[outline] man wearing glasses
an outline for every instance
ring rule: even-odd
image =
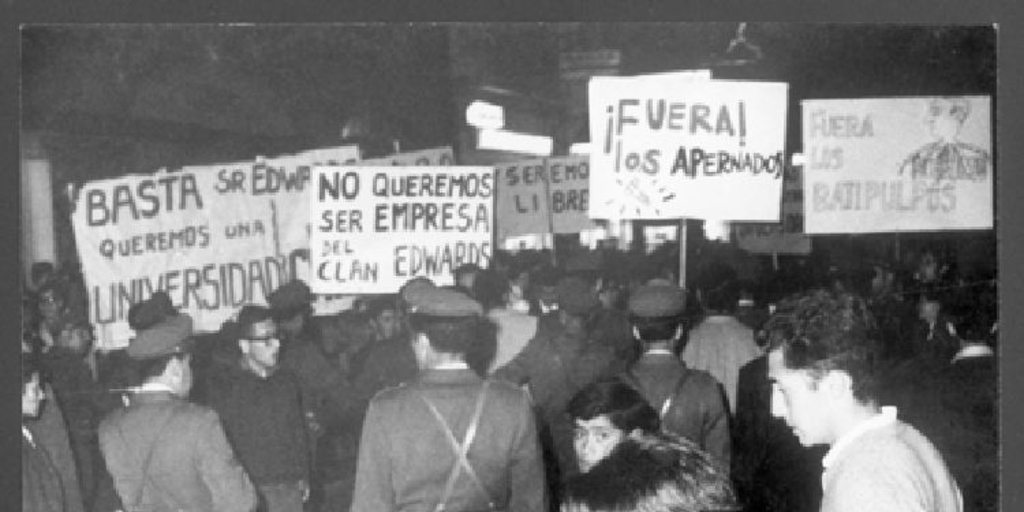
[[[276,325],[267,307],[247,305],[240,310],[235,327],[235,336],[240,353],[236,364],[211,373],[208,394],[211,407],[220,414],[229,442],[258,490],[261,512],[302,512],[304,503],[309,497],[309,476],[308,453],[298,384],[294,374],[278,368],[280,342]]]

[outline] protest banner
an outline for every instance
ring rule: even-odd
[[[439,285],[453,284],[453,271],[462,264],[474,263],[486,268],[493,254],[493,207],[495,184],[493,168],[487,167],[401,167],[384,169],[372,166],[319,166],[314,169],[314,181],[309,216],[311,227],[311,288],[315,293],[336,294],[367,293],[394,293],[411,278],[424,275]]]
[[[402,166],[450,166],[455,165],[455,159],[452,147],[449,146],[445,147],[433,148],[416,151],[399,153],[376,159],[369,159],[359,162],[359,165],[379,165]]]
[[[132,334],[126,320],[129,306],[146,299],[156,290],[167,290],[174,304],[192,316],[196,331],[215,331],[245,303],[265,304],[265,295],[291,278],[303,278],[302,272],[308,267],[308,217],[310,167],[318,162],[350,162],[359,155],[356,145],[320,149],[272,159],[188,167],[172,172],[160,171],[86,183],[77,191],[72,223],[90,303],[89,319],[96,327],[97,346],[104,349],[125,347]]]
[[[589,84],[590,123],[592,151],[591,158],[590,217],[612,219],[668,219],[684,217],[729,220],[778,221],[784,158],[784,139],[786,123],[787,84],[782,83],[705,80],[675,73],[637,77],[594,77]]]
[[[503,240],[521,235],[555,233],[577,233],[598,227],[588,216],[589,186],[589,158],[585,156],[566,156],[513,162],[496,166],[498,184],[496,202],[498,239]]]
[[[986,229],[993,228],[993,171],[990,98],[986,96],[961,96],[828,100],[809,100],[802,103],[804,153],[807,160],[805,172],[805,216],[807,233],[854,233]]]
[[[219,166],[186,168],[178,172],[163,171],[148,175],[135,175],[88,183],[80,190],[72,221],[90,305],[89,317],[97,331],[97,347],[118,348],[126,345],[131,336],[126,314],[132,304],[148,298],[155,290],[166,290],[175,305],[192,316],[196,330],[216,330],[237,308],[246,303],[263,302],[266,294],[288,279],[288,260],[274,250],[274,240],[278,230],[265,200],[250,200],[251,196],[218,190]]]
[[[734,223],[732,227],[739,248],[755,254],[809,254],[811,250],[811,239],[804,233],[802,172],[799,167],[787,166],[783,182],[783,190],[781,208],[781,221],[773,223]]]

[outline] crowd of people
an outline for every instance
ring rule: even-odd
[[[340,314],[314,316],[312,290],[299,279],[284,284],[267,296],[267,305],[247,304],[216,333],[199,333],[164,291],[132,306],[127,319],[135,334],[125,349],[101,352],[95,346],[82,276],[36,263],[24,293],[23,364],[23,511],[277,511],[496,510],[539,511],[718,510],[753,511],[995,511],[998,491],[995,281],[966,282],[926,251],[909,273],[879,260],[791,282],[788,287],[742,278],[730,264],[718,260],[698,267],[692,291],[679,287],[670,266],[626,265],[623,253],[582,251],[556,266],[545,253],[499,254],[488,269],[466,264],[455,271],[455,285],[441,287],[425,277],[410,279],[397,294],[359,297]]]

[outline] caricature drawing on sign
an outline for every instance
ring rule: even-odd
[[[910,170],[910,176],[914,178],[932,178],[935,183],[944,180],[966,180],[981,181],[986,179],[991,158],[988,152],[977,146],[957,140],[967,118],[971,112],[971,106],[968,99],[960,97],[932,98],[928,104],[925,122],[935,140],[912,153],[900,165],[899,174],[903,175],[905,171]]]

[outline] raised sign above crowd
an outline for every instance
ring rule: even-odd
[[[555,233],[577,233],[597,226],[588,216],[589,198],[589,158],[584,156],[569,156],[521,161],[498,165],[496,210],[499,221],[497,228],[499,241],[514,236]]]
[[[660,74],[635,77],[594,77],[589,84],[591,144],[591,194],[589,208],[591,218],[620,219],[670,219],[682,217],[729,220],[778,221],[784,157],[784,139],[786,128],[787,83],[702,80],[679,74]]]
[[[453,271],[461,265],[472,263],[486,268],[493,254],[493,207],[495,188],[494,171],[489,167],[427,167],[383,169],[379,167],[349,166],[315,167],[313,194],[309,212],[311,227],[311,288],[316,293],[394,293],[412,277],[424,276],[439,284],[453,284]]]
[[[803,101],[803,139],[805,158],[805,217],[807,233],[856,233],[985,229],[993,228],[993,173],[991,100],[985,96],[828,100]]]

